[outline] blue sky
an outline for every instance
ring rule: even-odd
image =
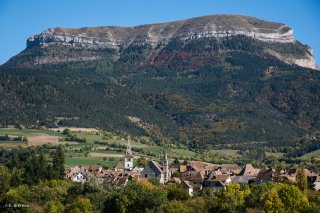
[[[34,34],[38,34],[46,28],[55,27],[69,27],[100,26],[112,25],[121,26],[129,26],[150,23],[164,22],[212,14],[237,14],[253,16],[270,21],[285,23],[294,29],[294,35],[296,39],[312,47],[316,58],[316,63],[320,65],[320,0],[196,0],[97,0],[56,0],[52,1],[38,0],[30,0],[26,1],[16,0],[0,0],[0,25],[1,29],[0,38],[0,64],[4,63],[11,57],[23,50],[26,46],[27,37]]]

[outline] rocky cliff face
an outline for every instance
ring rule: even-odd
[[[214,37],[219,39],[238,35],[242,35],[265,42],[291,43],[295,42],[293,35],[293,30],[286,25],[279,23],[268,22],[252,17],[232,15],[213,15],[166,23],[144,25],[133,27],[98,27],[73,29],[69,28],[51,28],[46,30],[39,35],[35,35],[28,38],[27,43],[27,48],[36,47],[65,46],[79,48],[88,48],[95,49],[104,48],[119,49],[128,47],[130,45],[150,45],[154,48],[165,45],[174,39],[188,41],[197,39]],[[313,59],[312,50],[306,52],[305,57],[301,58],[293,57],[285,57],[278,53],[273,54],[282,60],[288,63],[315,69],[315,64]],[[80,57],[79,59],[70,57],[63,61],[82,60],[85,58],[97,59],[101,56]],[[53,61],[41,58],[36,60],[40,63]]]
[[[155,47],[159,44],[165,44],[174,39],[186,40],[197,39],[207,37],[216,37],[218,38],[239,35],[243,35],[267,42],[277,42],[286,43],[294,41],[293,35],[293,30],[287,26],[282,24],[263,21],[252,17],[229,15],[214,15],[173,22],[158,24],[143,25],[134,27],[107,27],[85,28],[74,29],[58,28],[51,28],[46,30],[39,35],[31,36],[26,43],[28,47],[36,45],[45,46],[57,44],[69,46],[90,47],[103,47],[114,48],[125,47],[131,44],[149,44]]]

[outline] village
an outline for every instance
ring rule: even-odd
[[[118,187],[123,187],[130,181],[141,181],[139,180],[154,178],[158,180],[160,185],[164,185],[168,183],[174,183],[181,184],[190,196],[194,195],[204,188],[210,189],[214,192],[220,189],[226,189],[231,183],[244,184],[255,184],[264,183],[269,181],[280,182],[287,182],[296,183],[297,168],[291,168],[287,170],[283,169],[279,172],[272,168],[254,168],[252,164],[246,164],[243,168],[236,164],[218,164],[206,163],[198,161],[189,161],[186,165],[170,166],[170,160],[165,151],[161,164],[154,160],[149,160],[145,167],[134,166],[134,158],[129,139],[125,153],[123,162],[119,162],[113,169],[104,169],[102,165],[98,165],[84,166],[78,165],[67,168],[65,172],[65,179],[70,181],[85,183],[89,176],[94,178],[102,183],[106,183],[113,184]],[[308,169],[303,169],[308,181],[308,185],[316,191],[320,190],[320,178],[319,174],[313,172]]]

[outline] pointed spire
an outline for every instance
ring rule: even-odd
[[[128,156],[132,156],[131,144],[129,138],[128,141],[126,152],[125,154]]]
[[[167,160],[167,151],[165,151],[164,159]]]

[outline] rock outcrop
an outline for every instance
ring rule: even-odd
[[[166,23],[142,25],[134,27],[90,27],[73,29],[71,28],[51,28],[46,30],[39,35],[35,35],[28,38],[27,43],[27,48],[36,46],[43,47],[48,47],[54,45],[95,49],[100,48],[105,48],[118,49],[125,48],[132,44],[141,45],[149,44],[155,49],[159,44],[164,45],[174,39],[177,39],[185,41],[203,38],[215,37],[218,38],[240,35],[247,36],[265,42],[291,43],[295,42],[292,29],[284,24],[264,21],[253,17],[234,15],[213,15]],[[292,58],[284,57],[278,53],[272,54],[287,63],[315,69],[315,65],[311,48],[303,58],[290,57]],[[98,57],[92,57],[95,59]]]
[[[60,28],[51,28],[46,30],[39,35],[31,36],[27,42],[27,48],[35,45],[46,46],[56,44],[60,44],[68,46],[91,47],[99,47],[118,48],[123,46],[127,46],[131,44],[149,44],[155,47],[160,43],[165,44],[175,38],[183,40],[197,39],[207,37],[224,37],[238,35],[243,35],[264,41],[286,43],[294,41],[293,34],[293,30],[283,24],[268,22],[251,17],[231,15],[213,15],[185,20],[159,24],[152,24],[133,27],[99,27],[74,29]]]

